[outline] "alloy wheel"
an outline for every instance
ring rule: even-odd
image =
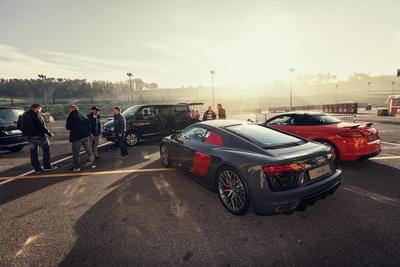
[[[226,208],[231,212],[238,215],[242,215],[248,210],[249,206],[249,198],[248,194],[247,189],[244,183],[237,173],[232,170],[228,169],[223,169],[218,176],[218,193],[221,200]]]
[[[168,167],[170,165],[169,163],[169,159],[168,150],[166,146],[167,145],[162,145],[160,152],[161,160],[162,163],[164,167]]]
[[[131,133],[127,135],[126,138],[126,143],[130,146],[135,146],[138,142],[138,136],[136,134],[132,133]]]

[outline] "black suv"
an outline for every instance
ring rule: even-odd
[[[146,138],[160,136],[166,136],[182,130],[191,124],[189,104],[179,104],[175,105],[161,104],[152,104],[150,105],[136,105],[129,108],[123,112],[123,114],[127,122],[127,132],[126,141],[129,146],[134,146],[141,140]],[[114,129],[113,120],[109,120],[103,125],[102,132],[102,136],[109,141],[116,141],[116,138],[114,134]]]
[[[19,118],[24,112],[24,108],[10,107],[0,107],[0,150],[8,150],[11,152],[16,152],[21,150],[27,143],[26,138],[22,136],[22,132],[17,128],[17,122]]]

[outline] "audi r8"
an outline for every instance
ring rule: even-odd
[[[377,130],[372,123],[348,123],[342,122],[336,118],[322,113],[286,113],[274,117],[266,121],[264,125],[297,135],[302,137],[322,143],[331,147],[335,152],[338,158],[344,161],[364,160],[380,154],[381,150],[381,139]]]
[[[243,215],[251,208],[258,214],[290,213],[297,209],[304,209],[309,204],[334,192],[341,183],[341,171],[337,168],[334,151],[327,146],[276,130],[245,122],[224,120],[216,120],[196,123],[188,127],[180,133],[163,138],[160,147],[161,164],[166,167],[174,167],[191,177],[196,181],[217,193],[223,205],[227,210],[236,215]]]

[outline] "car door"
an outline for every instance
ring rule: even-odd
[[[138,129],[138,134],[139,134],[144,137],[152,136],[158,134],[158,127],[156,118],[155,109],[153,106],[147,106],[138,111],[133,118],[133,126]]]
[[[182,169],[183,171],[191,173],[193,172],[193,167],[192,165],[196,152],[203,150],[204,143],[206,135],[208,130],[204,128],[199,126],[194,126],[196,127],[191,127],[185,130],[178,136],[177,141],[178,146],[177,149],[178,160],[177,158],[178,167]]]
[[[175,105],[173,109],[175,121],[175,131],[180,131],[184,129],[191,124],[190,111],[189,106],[187,105]]]

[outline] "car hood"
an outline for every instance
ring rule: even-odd
[[[110,127],[114,125],[114,121],[115,120],[111,119],[107,121],[103,124],[104,126],[105,127]]]
[[[6,131],[17,130],[17,124],[15,123],[0,123],[0,131]]]

